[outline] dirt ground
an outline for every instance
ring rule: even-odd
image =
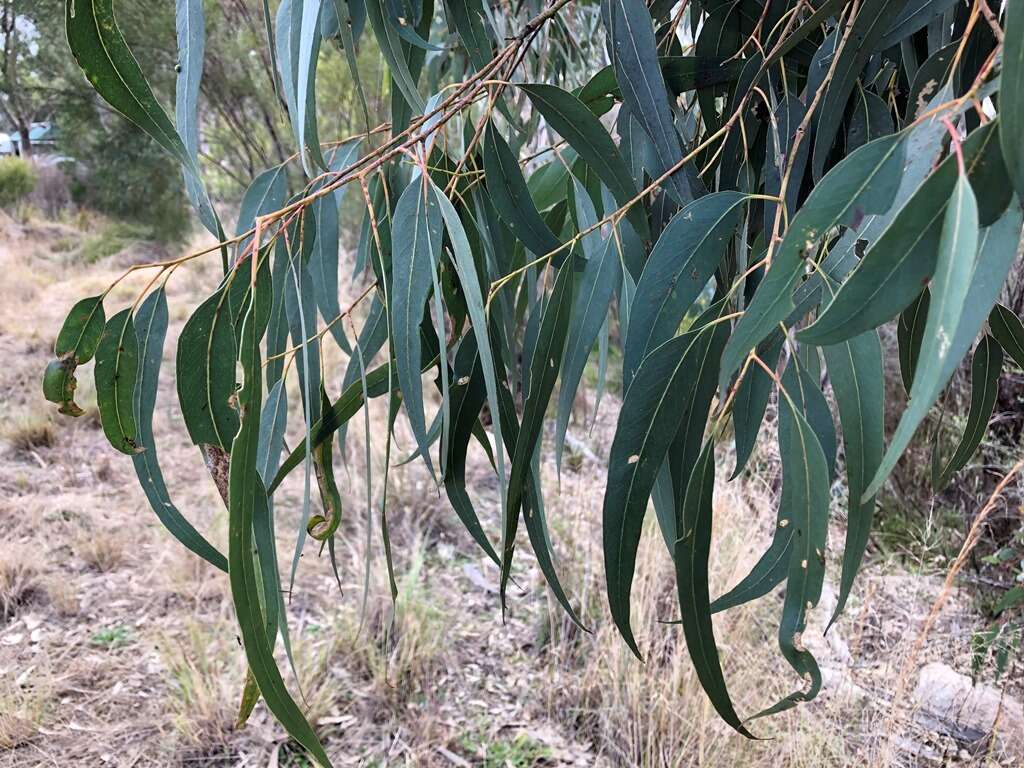
[[[289,609],[297,672],[285,674],[338,765],[481,766],[855,766],[891,759],[895,765],[1012,765],[996,738],[968,746],[916,723],[912,693],[921,664],[939,660],[968,675],[970,635],[983,624],[968,596],[954,592],[914,663],[905,663],[925,615],[940,590],[942,574],[875,557],[858,584],[846,616],[823,640],[820,631],[835,595],[827,591],[806,639],[825,670],[826,690],[816,702],[750,726],[765,741],[747,742],[719,722],[700,691],[674,619],[674,590],[666,550],[653,526],[644,540],[634,600],[646,664],[636,662],[611,628],[604,602],[599,526],[604,470],[618,405],[606,395],[593,431],[576,425],[559,487],[548,450],[543,471],[559,567],[591,633],[569,626],[549,595],[523,541],[509,616],[501,620],[495,568],[476,549],[418,461],[391,471],[389,512],[400,596],[391,607],[376,521],[366,525],[362,428],[350,431],[346,468],[338,467],[347,506],[340,542],[341,591],[313,542],[307,543]],[[81,419],[60,418],[41,398],[39,380],[63,316],[75,299],[98,292],[131,262],[148,258],[134,249],[86,267],[58,245],[76,236],[57,225],[6,225],[0,241],[0,566],[0,766],[310,766],[260,704],[243,730],[234,726],[245,671],[225,576],[201,563],[166,534],[145,502],[128,459],[110,450],[96,422],[90,365],[80,372]],[[211,262],[181,268],[169,285],[171,321],[155,428],[171,496],[196,526],[223,549],[227,515],[178,414],[173,384],[173,340],[190,311],[215,286],[217,265]],[[741,713],[753,712],[798,685],[779,655],[774,640],[781,600],[777,595],[720,616],[715,626],[733,698]],[[776,479],[771,457],[763,457],[753,476],[720,487],[716,503],[715,584],[723,589],[744,574],[769,539]],[[281,560],[289,563],[301,504],[301,477],[293,477],[275,499]],[[496,530],[497,487],[482,455],[475,455],[467,478],[487,530]],[[142,283],[135,281],[114,290],[107,307],[129,304]],[[373,441],[374,491],[380,496],[383,444]],[[340,354],[331,353],[329,385],[340,381]],[[374,407],[371,434],[381,435],[385,416]],[[364,584],[367,531],[371,530],[369,587]],[[592,403],[580,403],[579,416],[592,416]],[[412,443],[400,432],[401,457]],[[841,543],[841,522],[830,540]]]

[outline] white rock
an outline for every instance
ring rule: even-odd
[[[946,664],[935,662],[923,666],[914,695],[915,719],[924,726],[948,735],[963,743],[979,742],[994,732],[999,750],[1017,759],[1024,760],[1024,709],[1019,701],[1003,694],[995,687],[985,684],[974,685],[970,677],[958,673]]]

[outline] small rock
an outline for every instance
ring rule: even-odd
[[[914,695],[916,710],[915,718],[921,725],[952,737],[962,744],[977,744],[995,732],[998,747],[1008,755],[1024,761],[1024,709],[1019,701],[1003,694],[993,686],[985,684],[974,685],[970,677],[958,673],[946,664],[935,662],[923,666]]]

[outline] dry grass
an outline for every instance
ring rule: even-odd
[[[52,421],[48,414],[29,414],[21,413],[9,422],[3,431],[3,437],[17,454],[29,454],[38,449],[52,448],[57,442],[57,433]]]
[[[100,573],[108,573],[118,568],[126,562],[128,553],[129,539],[125,534],[111,530],[94,530],[82,534],[73,546],[75,553],[83,562],[86,566]]]
[[[30,553],[4,543],[0,548],[0,619],[5,621],[12,617],[19,608],[31,602],[43,594],[40,571]]]

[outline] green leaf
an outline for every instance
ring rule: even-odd
[[[800,341],[817,344],[832,344],[876,327],[889,320],[910,304],[935,271],[944,214],[958,175],[955,156],[950,156],[925,181],[871,247],[831,302],[812,325],[801,331],[797,337]],[[994,163],[999,165],[998,122],[993,121],[970,135],[963,145],[964,161],[972,184],[988,184],[986,170]]]
[[[700,88],[704,88],[730,82],[738,76],[743,64],[737,61],[730,61],[723,57],[683,56],[658,56],[658,64],[667,87],[674,96]],[[596,73],[579,91],[577,97],[592,111],[607,98],[622,99],[614,68],[609,65]]]
[[[993,613],[997,615],[1010,608],[1015,607],[1024,603],[1024,586],[1014,586],[1004,594],[993,609]]]
[[[65,320],[55,342],[54,353],[57,359],[50,362],[44,372],[43,393],[46,399],[59,405],[59,412],[65,415],[80,416],[85,412],[74,402],[74,395],[77,385],[75,374],[78,365],[88,362],[95,354],[106,324],[102,295],[80,300],[73,306]]]
[[[416,86],[416,80],[412,74],[403,49],[401,36],[398,31],[396,24],[392,22],[384,6],[384,0],[366,0],[367,15],[382,54],[387,64],[393,81],[404,101],[415,114],[424,113],[425,103]]]
[[[429,452],[424,414],[421,375],[420,326],[424,316],[424,307],[430,293],[440,258],[442,230],[441,210],[425,179],[417,177],[406,188],[396,206],[393,219],[393,281],[390,292],[393,345],[399,382],[406,411],[421,455],[432,475],[434,471]],[[439,342],[445,343],[442,334]]]
[[[555,86],[537,83],[519,86],[527,94],[533,105],[543,116],[553,130],[563,137],[606,185],[620,206],[627,205],[638,193],[629,170],[610,136],[595,115],[575,96]],[[642,206],[635,205],[626,213],[636,232],[647,235],[647,222]]]
[[[176,128],[192,166],[198,170],[199,128],[198,106],[205,50],[205,19],[202,0],[176,0],[176,27],[178,51],[175,115]],[[188,197],[198,212],[204,225],[212,233],[221,235],[221,227],[197,172],[186,169],[184,175]]]
[[[357,380],[346,388],[339,397],[321,417],[309,427],[309,450],[313,449],[329,438],[352,418],[364,405],[363,383],[357,375]],[[365,384],[368,396],[372,398],[397,390],[399,382],[391,380],[390,372],[396,361],[391,360],[366,373]],[[266,491],[272,494],[287,475],[304,461],[307,454],[307,444],[301,441],[291,452],[281,465]],[[423,371],[436,364],[437,356],[424,363]]]
[[[848,493],[847,527],[837,605],[829,622],[830,627],[843,611],[865,552],[873,520],[876,499],[862,499],[864,489],[880,464],[884,450],[885,381],[881,343],[876,331],[869,331],[844,342],[823,349],[842,429]]]
[[[925,288],[906,310],[901,313],[897,327],[898,352],[901,377],[905,391],[909,394],[920,353],[920,349],[923,338],[928,309],[929,293]]]
[[[533,203],[515,155],[490,121],[487,126],[483,154],[485,176],[490,199],[499,215],[525,247],[538,257],[559,249],[562,244],[541,217]]]
[[[1001,304],[996,304],[991,313],[988,320],[991,332],[1006,353],[1010,355],[1017,367],[1024,369],[1024,326],[1018,316]]]
[[[222,289],[217,291],[202,303],[187,321],[178,338],[176,361],[176,380],[180,407],[191,440],[195,445],[211,444],[227,451],[238,428],[238,414],[232,403],[235,393],[235,337],[226,301],[227,291]]]
[[[484,25],[484,18],[481,0],[446,0],[445,5],[447,17],[454,26],[474,68],[479,71],[485,67],[493,58],[493,49]]]
[[[105,326],[105,316],[103,306],[103,295],[80,300],[73,306],[65,320],[55,342],[54,354],[58,359],[72,358],[77,365],[87,363],[95,354]]]
[[[732,418],[735,436],[736,466],[730,479],[734,479],[741,473],[754,449],[774,383],[770,376],[757,365],[750,365],[737,390],[732,407]],[[784,334],[779,331],[772,334],[759,345],[757,353],[769,368],[774,370],[778,362],[785,339]]]
[[[134,411],[135,390],[137,384],[139,361],[139,349],[131,309],[125,309],[113,316],[107,324],[96,350],[96,361],[94,373],[97,403],[102,427],[108,440],[114,448],[130,456],[144,449],[140,444]]]
[[[313,281],[315,299],[322,318],[339,347],[348,355],[352,356],[352,350],[345,333],[345,325],[341,317],[338,276],[340,225],[338,208],[342,201],[345,186],[336,192],[317,198],[311,205],[316,234],[308,260],[308,268]],[[344,143],[335,149],[329,163],[331,173],[341,172],[357,160],[361,139],[356,139]],[[314,190],[322,187],[323,183],[314,185]]]
[[[452,432],[447,448],[444,483],[448,498],[467,531],[491,560],[500,568],[500,559],[484,532],[466,489],[465,471],[468,448],[481,409],[487,398],[487,391],[475,337],[471,335],[463,339],[456,354],[454,366],[454,383],[451,389]]]
[[[318,134],[316,112],[316,71],[322,37],[320,33],[321,0],[283,0],[277,10],[275,43],[282,84],[291,124],[306,175],[312,177],[327,167],[321,151]]]
[[[239,215],[235,229],[236,237],[241,235],[254,227],[256,218],[278,210],[284,206],[287,193],[287,170],[285,165],[279,165],[264,171],[255,177],[245,192],[240,204]],[[244,244],[239,244],[238,253],[244,252]]]
[[[613,235],[602,241],[600,231],[595,231],[583,238],[583,248],[587,258],[577,291],[568,331],[564,356],[555,425],[555,444],[556,466],[560,472],[566,430],[578,387],[594,344],[606,320],[614,292],[621,280],[621,268]],[[574,179],[577,219],[581,228],[589,227],[598,220],[589,196]]]
[[[931,284],[931,295],[920,360],[915,373],[908,406],[904,411],[881,464],[864,494],[867,499],[877,493],[899,459],[920,423],[944,387],[952,371],[946,372],[954,337],[960,322],[978,251],[979,232],[977,203],[967,177],[963,175],[958,180],[944,215],[935,276]]]
[[[779,451],[783,455],[792,450],[794,430],[793,408],[799,413],[800,420],[811,428],[816,443],[821,450],[826,470],[824,479],[827,487],[834,469],[836,439],[835,428],[828,405],[814,375],[797,357],[791,357],[781,380],[783,386],[779,396]],[[792,555],[800,543],[801,529],[794,524],[800,514],[802,497],[792,495],[798,486],[794,481],[787,484],[784,466],[783,486],[771,544],[748,574],[729,591],[715,600],[711,606],[712,612],[719,612],[745,603],[763,596],[784,580],[789,572]]]
[[[183,545],[221,571],[227,572],[227,560],[182,514],[171,500],[158,459],[157,448],[152,429],[152,419],[156,404],[159,376],[168,321],[168,311],[165,290],[161,287],[149,295],[140,306],[134,322],[137,328],[139,368],[133,403],[133,415],[138,427],[138,445],[141,451],[133,453],[132,459],[140,485],[157,517],[167,530]]]
[[[931,21],[945,13],[952,7],[957,4],[957,0],[910,0],[902,4],[902,8],[877,47],[883,50],[899,43],[924,27]]]
[[[658,239],[638,282],[624,351],[623,372],[624,386],[628,386],[640,363],[649,352],[674,335],[686,314],[712,277],[724,254],[740,219],[740,205],[746,198],[742,193],[727,191],[707,195],[689,204],[673,217]]]
[[[735,329],[723,355],[719,386],[723,390],[750,352],[781,322],[795,309],[793,290],[805,271],[805,259],[811,258],[820,238],[837,225],[852,226],[861,222],[867,214],[884,212],[892,203],[898,189],[903,165],[906,134],[902,133],[875,140],[857,150],[837,165],[818,183],[791,222],[783,240],[774,254],[771,266]]]
[[[781,396],[780,401],[779,445],[783,468],[783,501],[788,504],[793,540],[788,569],[786,590],[778,637],[783,656],[805,684],[798,690],[755,716],[759,717],[787,710],[799,702],[812,700],[821,688],[821,675],[813,656],[804,647],[800,639],[806,628],[806,615],[819,601],[823,584],[830,495],[826,458],[818,441],[804,416],[789,397]]]
[[[251,309],[245,315],[240,335],[239,356],[243,376],[239,399],[242,416],[239,429],[232,444],[229,480],[229,582],[247,661],[267,706],[292,737],[325,767],[331,764],[315,733],[290,695],[278,670],[260,603],[262,592],[252,552],[254,516],[267,502],[266,494],[259,476],[257,463],[261,413],[262,378],[259,344],[264,328]]]
[[[503,520],[508,517],[507,506],[507,490],[504,459],[498,383],[495,359],[492,349],[482,290],[472,252],[465,229],[453,205],[438,187],[431,182],[431,188],[440,208],[447,234],[451,244],[455,270],[462,289],[476,342],[487,395],[487,400],[492,419],[492,426],[495,436],[495,449]]]
[[[984,436],[993,411],[998,393],[998,383],[1003,361],[1003,354],[999,344],[992,336],[986,334],[979,343],[974,355],[971,366],[971,401],[965,430],[953,454],[943,468],[934,486],[934,492],[940,492],[948,485],[953,475],[965,466],[980,444]]]
[[[846,143],[846,151],[851,152],[868,142],[893,133],[894,127],[891,113],[887,104],[876,94],[858,87],[854,97],[855,105],[853,115],[847,130]]]
[[[567,335],[573,302],[573,265],[571,260],[567,260],[556,275],[553,288],[543,313],[533,353],[528,362],[529,384],[524,404],[522,422],[515,438],[509,477],[507,510],[503,534],[501,586],[503,594],[510,571],[516,529],[520,510],[530,482],[531,463],[542,436],[544,418],[558,374]],[[511,437],[506,437],[506,442],[511,443]]]
[[[695,362],[712,339],[716,326],[705,326],[667,341],[655,349],[642,362],[627,391],[620,413],[609,457],[608,476],[603,506],[603,540],[608,599],[613,619],[624,639],[636,655],[640,656],[630,625],[630,595],[642,525],[653,486],[675,436],[675,430],[665,426],[678,423],[673,417],[682,404],[689,402],[697,381],[691,374]],[[706,318],[715,316],[722,310],[720,305],[706,313]]]
[[[200,172],[194,156],[157,100],[137,61],[128,47],[114,17],[113,0],[70,0],[66,3],[65,26],[71,51],[76,61],[97,93],[115,109],[142,129],[182,164],[188,181],[188,190],[203,223],[212,234],[223,240],[221,228],[202,184]],[[191,34],[178,43],[188,43],[182,50],[182,77],[190,86],[179,90],[182,106],[189,107],[198,87],[198,70],[201,66],[201,43],[196,38],[199,26],[195,18],[195,6],[191,7]],[[179,117],[187,129],[184,139],[192,141],[192,126],[184,123],[191,119],[185,113]]]
[[[999,114],[1003,129],[1000,133],[1002,152],[1012,185],[1020,199],[1024,202],[1024,2],[1020,0],[1006,0],[1005,27],[999,97]]]
[[[696,382],[689,402],[683,404],[682,412],[666,461],[671,488],[671,526],[665,526],[665,516],[658,507],[658,496],[654,495],[655,509],[671,554],[679,537],[680,517],[686,501],[690,475],[700,455],[712,402],[716,393],[718,368],[725,343],[728,337],[728,324],[718,323],[711,335],[710,343],[701,347],[692,362],[690,372]],[[659,474],[659,482],[664,482]]]
[[[857,7],[857,12],[852,21],[852,29],[838,54],[838,61],[833,64],[833,72],[817,110],[817,121],[812,158],[812,170],[816,180],[823,175],[830,150],[839,130],[847,103],[856,86],[857,80],[869,58],[876,52],[884,34],[902,9],[902,4],[883,0],[864,0]]]
[[[539,459],[540,447],[538,442],[528,463],[524,480],[525,486],[522,491],[522,504],[525,526],[539,566],[552,593],[573,622],[582,629],[586,630],[573,607],[558,578],[551,553],[551,547],[539,484]],[[507,386],[502,385],[500,392],[501,419],[505,426],[503,433],[507,450],[514,458],[521,434],[517,420],[512,396]],[[500,586],[503,608],[508,575],[504,568],[510,565],[514,547],[503,551],[507,556],[503,563],[502,581]],[[510,534],[514,540],[518,519],[517,513]],[[510,496],[512,486],[510,481]]]
[[[656,176],[666,172],[683,158],[682,146],[675,128],[667,96],[667,88],[660,69],[651,17],[642,0],[603,0],[602,13],[611,45],[612,62],[626,108],[637,118],[652,141],[656,159]],[[681,168],[667,179],[665,186],[679,204],[686,204],[697,196]]]
[[[674,556],[678,596],[681,611],[683,628],[688,650],[701,684],[719,715],[736,731],[752,739],[751,734],[743,727],[730,699],[721,667],[712,622],[708,588],[709,578],[708,564],[711,542],[715,470],[714,443],[708,441],[693,468],[682,511],[681,535],[675,543]]]

